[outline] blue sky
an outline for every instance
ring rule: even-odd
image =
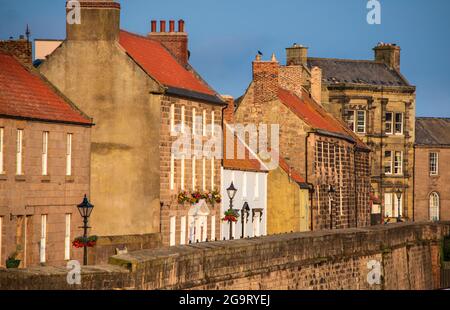
[[[281,62],[285,61],[285,48],[296,42],[310,47],[309,54],[316,57],[373,59],[373,48],[379,41],[396,43],[402,47],[402,72],[412,84],[417,85],[417,115],[422,116],[450,117],[450,37],[448,33],[450,26],[450,0],[380,0],[382,8],[382,25],[367,25],[367,0],[190,0],[122,0],[122,28],[136,33],[145,34],[150,30],[150,19],[185,19],[190,41],[191,63],[214,88],[222,94],[241,95],[251,79],[251,62],[259,49],[268,58],[274,51]],[[33,38],[65,38],[65,0],[0,0],[0,40],[23,34],[26,23],[30,25]]]

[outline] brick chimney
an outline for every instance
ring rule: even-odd
[[[80,0],[79,5],[80,15],[79,13],[80,23],[69,23],[68,20],[72,18],[78,9],[76,4],[74,1],[72,6],[70,0],[66,4],[66,13],[68,18],[66,18],[66,32],[67,40],[78,41],[114,41],[118,40],[120,31],[120,4],[112,0]]]
[[[221,96],[227,104],[227,106],[224,110],[223,116],[224,114],[224,119],[227,123],[231,124],[235,123],[234,122],[235,102],[233,97],[228,95],[223,95]]]
[[[178,61],[184,66],[188,64],[189,57],[188,46],[188,36],[185,30],[185,23],[182,19],[178,21],[178,31],[176,31],[175,26],[175,21],[169,21],[169,28],[167,32],[166,25],[166,21],[160,21],[160,28],[158,33],[157,26],[157,21],[153,20],[151,23],[151,32],[147,35],[152,39],[158,41],[167,48]]]
[[[276,60],[275,55],[273,55],[271,61],[262,61],[260,55],[257,55],[255,60],[253,63],[253,72],[254,94],[254,99],[255,103],[259,103],[268,102],[274,100],[278,97],[279,79],[279,62]]]
[[[22,34],[19,39],[15,40],[11,38],[8,40],[0,41],[0,49],[1,49],[13,55],[19,59],[23,64],[28,65],[32,65],[32,45],[30,41],[26,39]]]
[[[373,49],[375,53],[375,61],[382,62],[389,66],[391,68],[400,71],[400,64],[401,48],[395,44],[379,43],[378,44],[374,49]]]
[[[287,66],[297,65],[298,66],[302,65],[307,66],[308,48],[298,44],[294,43],[293,47],[286,48],[286,52],[287,62],[286,61]]]

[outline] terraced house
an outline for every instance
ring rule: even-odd
[[[273,55],[271,61],[263,61],[259,55],[253,63],[253,79],[245,94],[237,100],[235,119],[237,123],[248,124],[279,124],[280,144],[279,154],[282,158],[281,162],[286,161],[287,165],[297,172],[304,183],[309,184],[310,190],[310,209],[306,212],[310,216],[296,227],[307,227],[311,230],[335,229],[366,226],[370,224],[369,198],[370,194],[370,149],[342,122],[328,113],[314,97],[314,89],[321,89],[321,79],[313,80],[310,93],[304,86],[301,73],[302,67],[290,64],[282,67]],[[290,211],[282,210],[294,207],[290,205],[278,205],[279,211],[272,214],[276,217]],[[278,221],[282,228],[284,222]],[[287,223],[287,218],[284,223],[285,228]],[[279,195],[285,194],[280,190]]]
[[[64,265],[71,259],[81,259],[83,251],[72,249],[72,240],[81,235],[82,219],[76,207],[82,200],[85,194],[89,195],[90,149],[90,135],[92,120],[63,95],[31,66],[31,44],[25,39],[0,41],[0,266],[4,266],[7,259],[12,256],[19,260],[21,268],[43,264]]]
[[[398,45],[380,43],[374,49],[374,60],[355,60],[308,57],[307,48],[300,46],[294,46],[288,49],[288,63],[300,66],[302,74],[302,81],[315,97],[331,114],[347,123],[348,127],[363,141],[369,146],[372,152],[371,160],[372,212],[375,216],[375,224],[383,218],[387,221],[395,221],[399,217],[405,220],[412,220],[413,216],[414,172],[415,106],[415,89],[400,72],[401,49]],[[321,88],[314,87],[314,81],[322,80]],[[400,195],[399,200],[396,193]]]
[[[224,103],[220,97],[195,71],[189,64],[188,38],[183,21],[159,21],[159,31],[157,21],[151,21],[151,32],[147,35],[138,35],[120,29],[120,4],[114,1],[81,1],[82,24],[67,24],[67,38],[39,67],[41,72],[70,98],[93,117],[97,126],[92,134],[91,196],[96,208],[92,215],[92,232],[101,236],[92,262],[102,262],[118,248],[126,246],[129,250],[159,246],[161,242],[165,245],[175,245],[214,239],[219,237],[220,206],[201,199],[193,206],[178,199],[180,193],[220,191],[220,170],[221,162],[219,158],[198,156],[178,158],[171,152],[172,143],[183,133],[190,133],[191,141],[198,139],[203,143],[211,138],[215,133],[214,125],[221,128]]]

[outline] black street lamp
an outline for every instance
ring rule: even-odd
[[[246,238],[245,237],[245,225],[248,219],[250,211],[250,208],[247,202],[245,202],[241,211],[241,215],[242,231],[242,239]]]
[[[399,188],[396,192],[397,202],[398,209],[398,213],[397,222],[399,223],[403,222],[401,218],[401,206],[400,208],[402,196],[402,192]]]
[[[229,212],[234,212],[233,207],[233,200],[236,194],[237,190],[234,186],[234,185],[233,181],[230,186],[227,190],[227,193],[230,201]],[[229,239],[232,240],[232,222],[230,218],[228,221],[230,225],[229,235]]]
[[[83,226],[79,228],[83,228],[84,230],[83,238],[85,242],[86,243],[87,238],[88,238],[87,234],[87,230],[92,227],[88,227],[88,219],[93,211],[94,205],[91,204],[88,199],[86,195],[85,195],[82,203],[77,206],[78,209],[82,218],[83,218]],[[83,264],[87,265],[88,261],[87,256],[87,246],[85,243],[84,249]]]

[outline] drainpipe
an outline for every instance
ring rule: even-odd
[[[305,181],[308,185],[309,184],[308,179],[308,142],[311,132],[307,132],[305,139]],[[310,230],[312,231],[314,230],[314,226],[313,219],[314,219],[313,212],[313,195],[314,187],[311,187],[313,188],[309,190],[310,208]]]
[[[357,188],[356,165],[357,146],[355,142],[354,147],[354,193],[355,211],[355,226],[357,229],[358,225],[358,205],[357,192]]]

